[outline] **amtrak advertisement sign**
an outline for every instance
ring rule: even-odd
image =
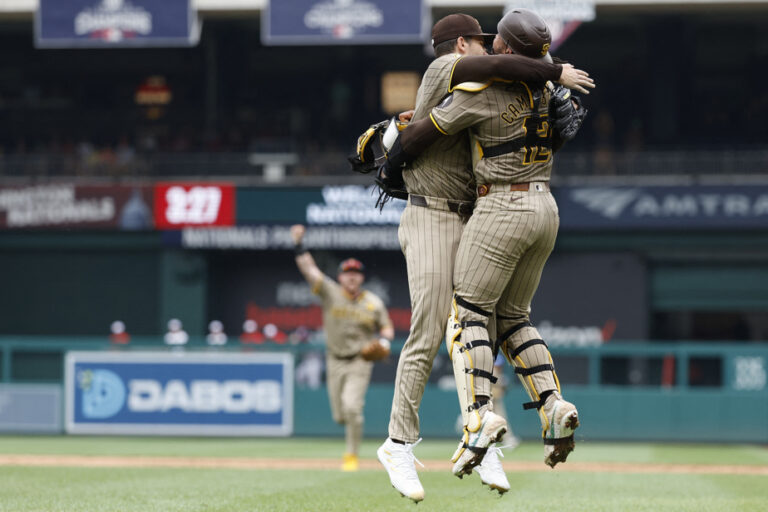
[[[291,354],[232,354],[135,352],[131,353],[69,352],[66,357],[65,381],[66,395],[66,431],[75,434],[208,435],[262,435],[289,436],[293,429],[293,358]]]
[[[167,46],[195,46],[199,40],[200,30],[199,20],[189,0],[40,0],[35,20],[36,46],[41,47],[70,48],[75,47]]]
[[[720,229],[751,229],[768,227],[768,187],[762,186],[638,186],[560,187],[555,192],[561,219],[561,229]]]

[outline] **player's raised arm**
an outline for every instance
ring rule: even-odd
[[[450,92],[456,86],[464,82],[486,82],[493,79],[544,82],[548,80],[554,82],[559,80],[564,66],[520,55],[492,55],[490,56],[465,56],[456,61],[451,77]]]
[[[542,59],[535,59],[521,55],[513,54],[486,56],[464,56],[456,62],[451,79],[451,90],[456,86],[464,82],[485,82],[493,79],[538,82],[552,81],[570,89],[574,89],[583,94],[589,94],[588,90],[595,87],[594,81],[587,72],[576,68],[572,65],[567,63],[559,64],[550,63]]]
[[[312,287],[323,280],[324,276],[322,272],[318,267],[309,251],[303,245],[303,240],[306,230],[305,226],[296,224],[290,227],[290,232],[295,245],[295,260],[300,272]]]

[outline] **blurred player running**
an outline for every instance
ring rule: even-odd
[[[302,245],[305,229],[303,225],[293,225],[290,231],[296,247],[296,264],[316,295],[322,299],[323,325],[326,337],[326,370],[328,392],[333,418],[337,422],[345,426],[346,451],[343,458],[342,470],[355,471],[359,468],[358,454],[363,431],[363,411],[366,393],[370,380],[373,363],[362,356],[361,352],[372,342],[384,346],[384,353],[389,353],[389,344],[394,336],[394,330],[386,309],[380,298],[361,287],[364,280],[364,268],[361,262],[352,258],[343,261],[338,268],[338,283],[323,273],[317,266],[312,256]]]

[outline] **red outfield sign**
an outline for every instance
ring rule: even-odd
[[[211,183],[160,183],[155,186],[154,198],[155,214],[155,224],[158,229],[174,229],[192,226],[233,226],[235,222],[235,188],[233,184]]]

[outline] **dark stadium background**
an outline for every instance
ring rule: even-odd
[[[564,383],[633,387],[689,386],[711,390],[729,389],[732,372],[728,346],[765,351],[768,338],[768,171],[768,88],[764,87],[768,62],[768,9],[764,3],[651,6],[598,4],[596,21],[582,24],[555,53],[591,73],[598,88],[583,100],[590,112],[579,136],[556,157],[553,186],[566,203],[575,187],[647,188],[664,208],[670,194],[719,194],[717,215],[707,217],[702,206],[675,225],[657,222],[590,227],[589,218],[565,217],[555,251],[534,304],[534,321],[547,324],[563,348],[592,350],[624,343],[644,349],[605,355],[598,371],[588,365],[592,352],[564,353]],[[224,183],[235,187],[237,226],[281,227],[300,221],[304,206],[319,197],[322,186],[370,185],[370,178],[351,174],[345,159],[362,129],[390,115],[381,108],[381,75],[391,71],[423,72],[431,59],[423,44],[387,45],[263,46],[259,10],[202,11],[203,29],[199,44],[191,48],[108,49],[35,49],[32,12],[0,11],[0,190],[66,184],[81,193],[101,186],[126,199],[135,188],[151,207],[153,186],[167,182]],[[15,228],[5,225],[0,211],[0,348],[4,352],[0,378],[6,382],[61,382],[63,353],[81,339],[107,349],[110,322],[121,319],[139,347],[161,347],[167,320],[178,316],[193,339],[191,345],[201,347],[209,320],[222,320],[235,350],[243,321],[252,314],[292,335],[298,326],[310,329],[291,338],[296,345],[322,341],[316,315],[285,243],[260,248],[187,247],[179,230],[119,230],[116,223],[88,228],[72,223]],[[332,274],[341,258],[351,253],[369,264],[370,279],[395,313],[399,341],[407,335],[408,299],[404,260],[399,250],[352,247],[313,250],[322,269]],[[502,7],[474,7],[468,2],[460,8],[432,7],[433,20],[456,10],[473,14],[492,32]],[[697,349],[684,353],[686,382],[680,382],[669,364],[693,343]],[[140,93],[171,94],[167,105],[136,104]],[[395,364],[377,368],[376,382],[391,382]],[[723,205],[735,194],[748,205],[734,214]],[[449,373],[444,364],[433,380]]]

